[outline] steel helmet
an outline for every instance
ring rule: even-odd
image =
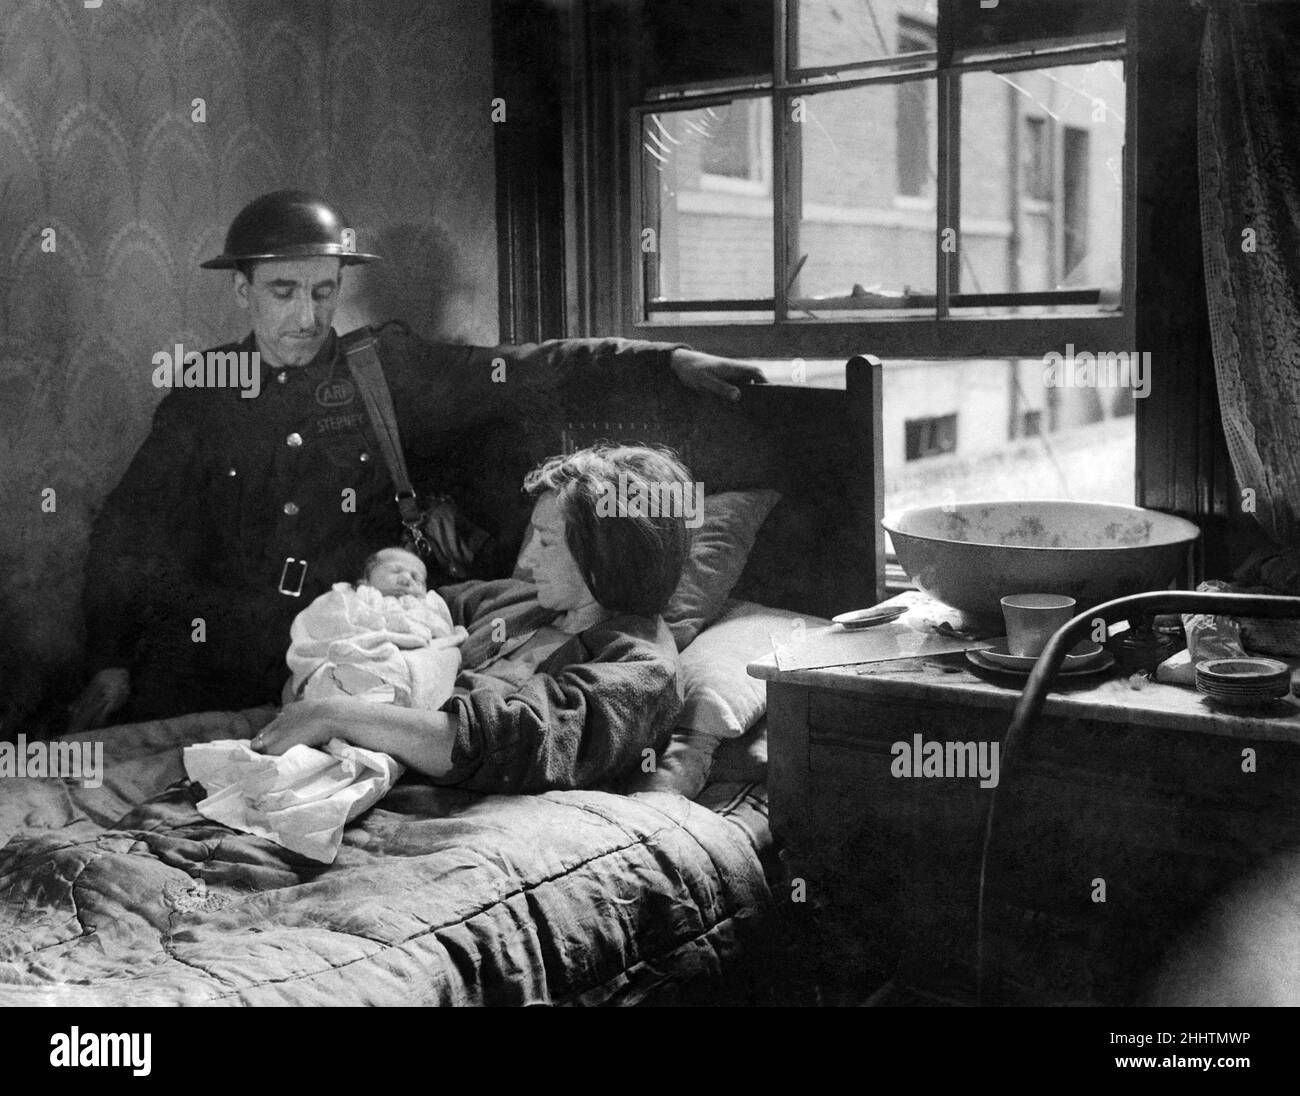
[[[319,256],[337,256],[344,266],[370,262],[380,257],[346,249],[343,240],[343,222],[337,211],[321,198],[306,192],[295,190],[282,190],[263,195],[245,206],[234,219],[226,236],[223,254],[199,264],[205,269],[229,269],[244,261],[299,258]]]

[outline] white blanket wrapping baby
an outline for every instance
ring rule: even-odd
[[[453,625],[447,606],[438,594],[392,596],[380,593],[374,586],[339,583],[296,616],[291,628],[291,644],[286,658],[292,677],[287,691],[295,700],[343,697],[437,710],[451,695],[460,665],[459,646],[467,636],[464,628]]]
[[[387,596],[371,585],[339,583],[297,615],[291,629],[291,645],[286,659],[292,675],[285,691],[285,702],[333,698],[437,710],[451,696],[460,666],[460,645],[468,635],[463,627],[454,626],[445,602],[435,593]],[[188,775],[209,793],[196,807],[204,817],[275,842],[316,861],[334,862],[346,823],[378,801],[402,775],[404,767],[392,757],[334,739],[322,750],[298,744],[279,757],[256,753],[244,741],[226,740],[187,747],[182,758]]]

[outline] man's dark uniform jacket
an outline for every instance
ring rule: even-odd
[[[336,581],[357,581],[366,555],[401,540],[392,480],[333,331],[318,356],[307,366],[275,370],[263,363],[259,396],[245,399],[239,389],[174,389],[160,402],[150,434],[100,512],[92,531],[84,594],[89,672],[116,665],[132,670],[132,697],[119,719],[144,719],[201,710],[242,708],[276,701],[287,672],[284,659],[292,617]],[[667,370],[671,346],[622,340],[571,340],[497,349],[430,344],[390,326],[381,333],[379,348],[413,479],[422,488],[421,467],[452,437],[473,439],[477,428],[535,413],[570,385],[615,375],[620,385],[675,384]],[[242,342],[218,349],[253,352],[252,334]]]

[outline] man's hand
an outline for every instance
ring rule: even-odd
[[[295,745],[322,747],[334,738],[348,738],[345,733],[349,703],[354,705],[363,702],[333,700],[311,701],[303,700],[286,706],[276,718],[262,729],[250,742],[250,747],[255,751],[275,756],[282,755]]]
[[[740,398],[739,384],[757,384],[766,383],[766,379],[761,370],[751,364],[680,348],[672,352],[671,367],[681,383],[689,388],[707,392],[719,397],[734,401]]]
[[[102,727],[110,716],[122,708],[130,694],[130,672],[124,668],[106,668],[96,673],[70,709],[68,728],[70,734]]]

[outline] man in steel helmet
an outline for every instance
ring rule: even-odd
[[[175,386],[155,412],[152,430],[103,508],[92,530],[84,599],[90,681],[73,707],[69,728],[84,729],[110,720],[159,718],[189,711],[247,708],[277,700],[285,675],[284,648],[294,614],[335,582],[353,579],[365,557],[394,541],[393,483],[332,326],[345,267],[378,259],[354,249],[339,214],[321,198],[301,191],[276,191],[252,201],[232,222],[222,254],[200,265],[232,270],[235,298],[249,315],[252,330],[245,339],[204,354],[260,356],[250,387]],[[386,330],[378,347],[407,455],[427,453],[453,431],[487,421],[515,400],[544,397],[593,365],[614,363],[626,384],[655,384],[669,367],[685,385],[734,399],[734,384],[762,380],[757,369],[677,347],[625,340],[567,340],[514,348],[439,346]],[[511,383],[493,383],[500,366]]]

